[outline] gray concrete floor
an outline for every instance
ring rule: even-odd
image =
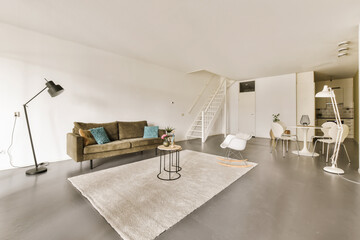
[[[274,152],[270,154],[270,140],[254,138],[250,140],[246,149],[243,153],[245,157],[259,165],[157,238],[162,240],[217,239],[225,240],[242,239],[306,240],[313,239],[360,239],[360,185],[349,182],[338,176],[326,173],[321,169],[326,165],[324,156],[318,158],[302,157],[289,153],[283,159],[280,144]],[[19,169],[0,171],[0,239],[30,240],[51,239],[96,240],[121,239],[106,221],[76,189],[68,182],[66,178],[146,159],[155,156],[154,150],[142,153],[94,161],[95,169],[89,170],[89,162],[79,163],[69,160],[49,164],[47,173],[35,176],[25,176],[25,169]],[[357,172],[359,146],[352,140],[345,142],[353,163],[349,164],[342,149],[339,158],[339,166],[346,171],[345,177],[360,182],[360,176]],[[182,148],[220,155],[225,153],[218,145],[223,141],[223,136],[211,136],[204,145],[198,140],[180,142]],[[290,144],[290,149],[294,149],[296,144]]]

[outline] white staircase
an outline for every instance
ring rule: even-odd
[[[215,122],[224,106],[226,97],[227,81],[223,76],[220,81],[219,85],[214,93],[210,96],[208,100],[202,108],[192,124],[186,135],[188,139],[197,138],[201,138],[203,143],[205,142]]]

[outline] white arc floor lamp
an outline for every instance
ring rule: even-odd
[[[343,128],[335,96],[334,92],[331,88],[326,85],[325,85],[322,91],[317,93],[314,97],[321,98],[330,98],[334,112],[337,126],[338,128],[337,136],[335,142],[334,150],[331,159],[332,166],[328,166],[323,168],[324,171],[335,174],[344,174],[343,170],[337,167],[337,161],[340,148],[341,141],[343,132]]]

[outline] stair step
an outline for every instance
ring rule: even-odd
[[[209,109],[212,108],[218,108],[222,105],[211,105],[213,106],[209,107]],[[201,110],[203,111],[207,108],[206,107]]]
[[[209,109],[212,108],[217,108],[221,105],[211,105],[209,108]],[[204,110],[208,107],[207,106],[202,109]]]
[[[214,108],[209,108],[208,111],[210,110],[214,111],[215,109],[215,111],[219,108],[217,107],[212,107]],[[204,110],[206,109],[202,110],[202,111],[206,111]]]
[[[201,133],[199,132],[193,132],[195,133],[190,133],[186,136],[199,136],[200,135],[201,137]]]
[[[213,102],[212,104],[209,106],[213,108],[213,107],[218,107],[219,104],[217,104],[217,103],[219,103],[219,102],[216,102],[216,103]],[[204,107],[205,108],[208,106]],[[216,104],[217,104],[217,105]]]
[[[215,100],[222,99],[225,97],[223,96],[219,96],[214,98],[213,97],[209,98],[208,102],[209,101],[213,100],[211,99]]]
[[[197,139],[201,138],[201,136],[187,136],[188,139]]]
[[[214,101],[210,104],[212,105],[216,104],[220,104],[224,101]],[[210,103],[208,103],[204,105],[204,107],[208,106]]]
[[[186,137],[191,138],[201,138],[202,136],[189,135]]]
[[[199,135],[201,136],[195,135],[189,135],[186,137],[197,138],[201,138],[203,136]]]
[[[196,135],[197,136],[202,134],[201,131],[197,132],[194,132],[190,131],[192,132],[187,135]]]
[[[222,100],[225,98],[223,97],[217,97],[213,99],[213,102],[217,101]],[[211,102],[212,98],[208,100],[207,103]]]

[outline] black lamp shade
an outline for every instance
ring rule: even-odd
[[[48,88],[48,93],[49,93],[51,97],[55,97],[62,93],[64,90],[60,85],[56,85],[53,81],[49,81],[45,83]]]

